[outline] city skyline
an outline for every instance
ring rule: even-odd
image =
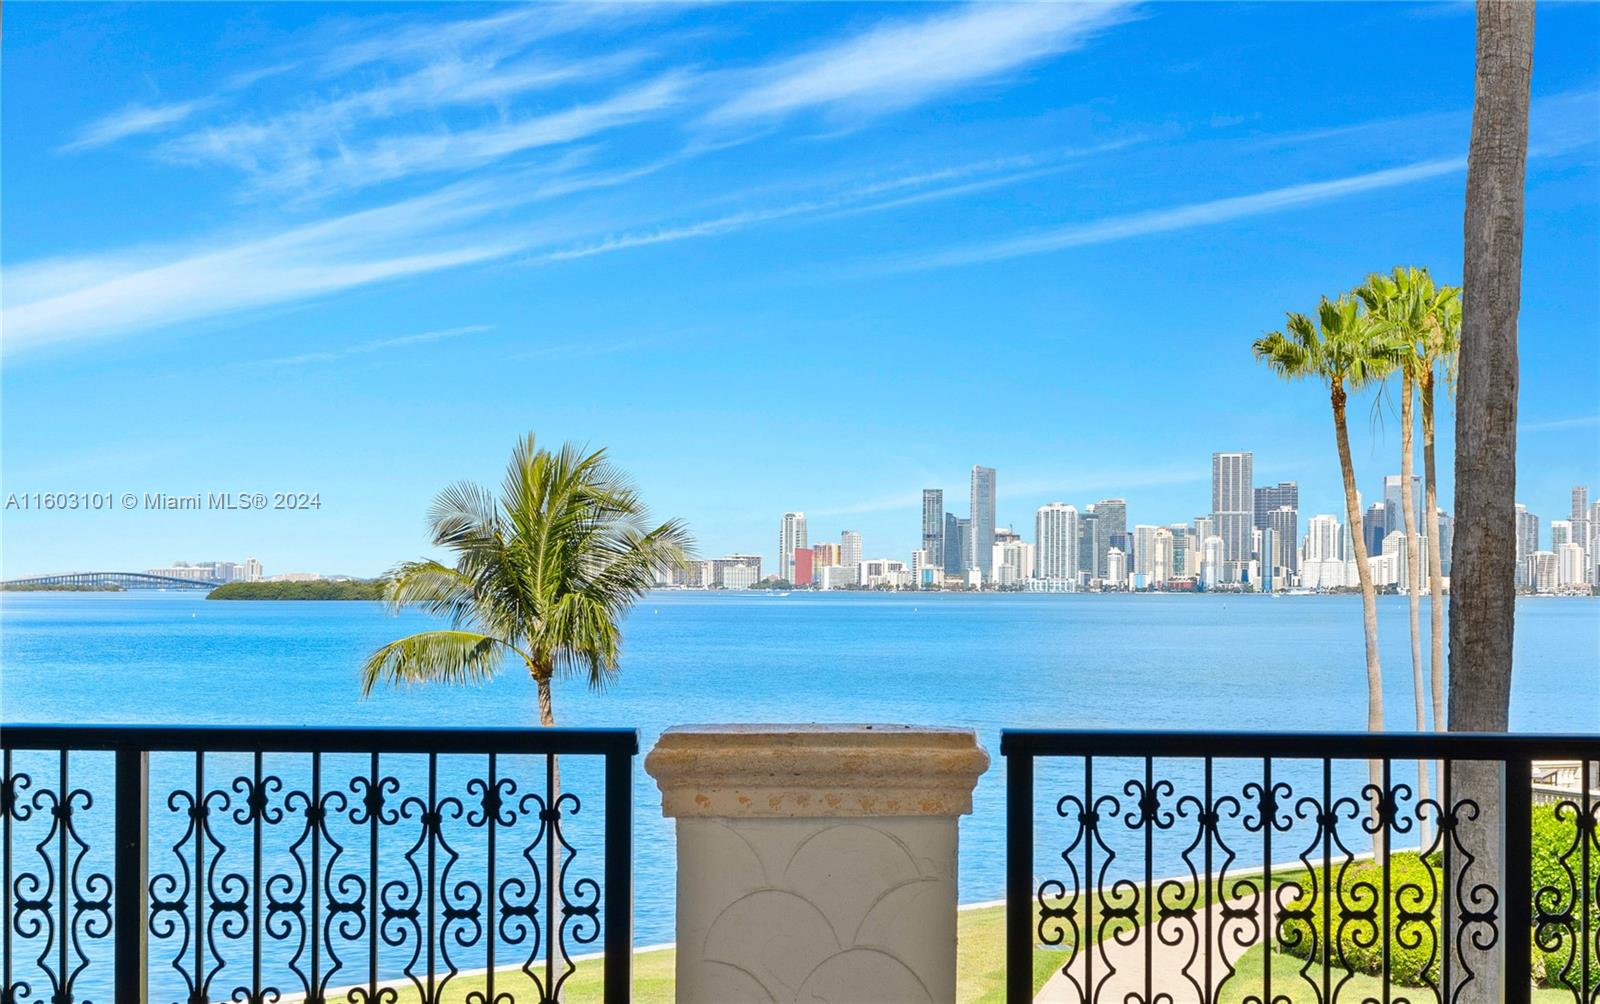
[[[426,4],[334,12],[311,5],[16,5],[6,24],[4,312],[0,319],[0,479],[6,492],[317,492],[323,508],[298,514],[6,513],[0,560],[6,576],[101,564],[158,565],[174,553],[271,553],[281,566],[374,575],[427,549],[426,512],[436,492],[461,479],[493,484],[516,436],[605,446],[657,515],[687,520],[707,555],[773,549],[772,515],[799,507],[818,525],[847,522],[897,556],[916,549],[921,486],[937,485],[964,515],[973,463],[997,469],[996,524],[1027,528],[1044,502],[1129,497],[1133,522],[1168,522],[1206,512],[1207,455],[1220,445],[1250,446],[1258,482],[1299,481],[1301,512],[1339,512],[1326,400],[1273,378],[1249,356],[1250,341],[1373,273],[1408,264],[1460,281],[1463,165],[1473,97],[1473,22],[1469,5],[542,5],[505,11]],[[1519,499],[1547,518],[1562,514],[1571,485],[1600,483],[1596,253],[1600,243],[1600,6],[1567,4],[1541,9],[1532,97],[1520,370]],[[1354,460],[1371,502],[1396,465],[1398,424],[1364,391],[1350,400]],[[1362,37],[1340,78],[1303,72],[1304,37]],[[1440,400],[1441,503],[1451,506],[1452,405]],[[911,42],[949,47],[940,65],[875,58]]]
[[[989,565],[979,564],[969,528],[992,514],[996,469],[973,465],[968,517],[943,511],[944,488],[922,488],[918,543],[907,562],[893,557],[872,560],[896,564],[909,578],[898,585],[937,585],[942,581],[986,588],[1018,586],[1030,580],[1073,580],[1073,589],[1104,579],[1121,588],[1124,577],[1148,586],[1190,578],[1203,588],[1247,583],[1259,588],[1350,588],[1355,585],[1353,531],[1368,536],[1368,560],[1380,585],[1404,584],[1411,578],[1404,523],[1399,475],[1383,475],[1381,497],[1369,505],[1357,487],[1364,517],[1359,528],[1350,527],[1342,511],[1306,514],[1303,524],[1298,481],[1253,485],[1254,455],[1251,451],[1212,452],[1211,511],[1177,523],[1130,523],[1127,498],[1104,498],[1081,507],[1055,499],[1035,509],[1032,542],[1012,524],[994,528]],[[1558,585],[1593,585],[1600,570],[1594,560],[1600,549],[1600,503],[1589,505],[1587,485],[1569,489],[1569,519],[1550,519],[1542,536],[1540,518],[1521,503],[1516,504],[1518,585],[1547,591]],[[767,578],[832,588],[832,576],[783,574],[796,566],[782,554],[793,521],[806,526],[804,513],[784,513],[778,571]],[[815,567],[862,565],[864,551],[860,532],[844,529],[830,559],[819,558]],[[1439,519],[1444,576],[1449,578],[1455,517],[1441,506]],[[1416,513],[1420,554],[1427,555],[1427,522],[1420,504]],[[1226,534],[1243,532],[1243,543],[1231,546]]]

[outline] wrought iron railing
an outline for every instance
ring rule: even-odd
[[[1007,999],[1015,1004],[1033,999],[1035,960],[1049,958],[1053,999],[1122,1004],[1295,1004],[1459,1002],[1482,1000],[1498,985],[1509,1004],[1526,1004],[1537,982],[1580,1004],[1600,1003],[1600,805],[1590,762],[1600,756],[1600,736],[1082,732],[1004,731],[1007,786]],[[1538,759],[1584,760],[1580,789],[1535,811],[1531,765]]]
[[[353,1004],[460,999],[487,1004],[559,1001],[583,954],[601,951],[605,1002],[629,1000],[631,952],[631,788],[637,736],[633,730],[146,727],[13,725],[1,727],[0,841],[3,845],[3,973],[0,1002],[65,1002],[345,1001]]]

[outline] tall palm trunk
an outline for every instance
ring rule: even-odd
[[[540,721],[541,727],[554,727],[556,723],[553,713],[551,682],[551,677],[549,673],[535,674]]]
[[[1444,731],[1446,718],[1444,678],[1442,532],[1438,503],[1435,446],[1435,375],[1431,367],[1421,379],[1421,420],[1423,440],[1425,509],[1427,523],[1429,588],[1430,592],[1430,675],[1433,727],[1435,731]]]
[[[1401,499],[1406,537],[1406,553],[1407,559],[1405,588],[1407,592],[1410,636],[1410,650],[1413,675],[1415,726],[1417,733],[1427,732],[1427,708],[1422,662],[1420,616],[1420,596],[1422,580],[1422,568],[1413,483],[1414,460],[1415,382],[1410,372],[1401,371]],[[1419,759],[1417,763],[1418,785],[1416,796],[1419,804],[1430,796],[1427,760]],[[1428,826],[1425,818],[1420,824],[1420,836],[1424,847],[1428,842]]]
[[[1518,386],[1517,322],[1520,305],[1525,177],[1535,7],[1530,0],[1478,0],[1475,99],[1469,151],[1464,224],[1463,319],[1460,349],[1455,464],[1456,533],[1454,537],[1450,619],[1449,728],[1458,731],[1503,731],[1507,729],[1512,668],[1515,552],[1514,504]],[[1454,765],[1454,797],[1478,802],[1479,820],[1460,835],[1466,851],[1486,866],[1480,877],[1493,882],[1487,868],[1500,860],[1497,834],[1502,816],[1497,770],[1482,764]],[[1523,980],[1528,974],[1503,974],[1496,952],[1473,952],[1463,961],[1481,976],[1465,986],[1461,1004],[1499,1000],[1505,978]],[[1510,777],[1508,783],[1528,784],[1529,777]],[[1504,890],[1502,895],[1526,894],[1521,890]],[[1469,885],[1475,876],[1460,876]]]
[[[1355,554],[1358,578],[1362,595],[1368,701],[1368,730],[1375,733],[1383,731],[1383,688],[1378,646],[1376,596],[1366,547],[1361,530],[1361,515],[1347,432],[1346,411],[1347,395],[1342,381],[1334,380],[1331,389],[1331,402],[1336,432],[1337,450],[1341,468],[1350,536]],[[1382,789],[1383,773],[1381,760],[1369,761],[1370,782]],[[1375,848],[1381,856],[1383,849],[1381,831],[1375,838]]]
[[[1422,374],[1420,389],[1424,468],[1424,501],[1427,524],[1430,631],[1429,665],[1433,731],[1439,732],[1446,729],[1444,675],[1442,536],[1437,496],[1434,405],[1435,374],[1432,365]],[[1434,768],[1442,790],[1443,777],[1441,764]]]

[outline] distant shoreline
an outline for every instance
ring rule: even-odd
[[[273,581],[228,583],[212,590],[205,596],[209,600],[316,600],[378,601],[383,599],[387,583],[382,580],[359,580],[325,581],[318,580],[297,582]]]

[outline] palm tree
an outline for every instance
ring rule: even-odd
[[[1346,411],[1348,392],[1387,375],[1396,364],[1396,351],[1381,326],[1363,311],[1359,298],[1344,296],[1332,301],[1325,297],[1319,302],[1316,321],[1300,313],[1288,313],[1284,331],[1275,331],[1253,342],[1252,354],[1278,376],[1288,380],[1307,378],[1323,381],[1328,387],[1344,488],[1347,518],[1363,603],[1368,699],[1368,730],[1375,732],[1383,730],[1383,690],[1378,644],[1375,590],[1361,527],[1362,520],[1348,438]],[[1382,786],[1381,762],[1373,761],[1370,766],[1373,783]]]
[[[609,463],[603,450],[587,452],[570,443],[553,452],[538,448],[531,433],[516,444],[498,496],[471,482],[460,482],[439,492],[429,512],[433,544],[454,553],[454,565],[428,559],[400,564],[393,572],[385,597],[392,610],[413,606],[447,619],[450,627],[418,633],[384,645],[369,656],[362,671],[363,695],[381,681],[396,685],[428,682],[479,683],[491,679],[510,657],[520,659],[537,686],[540,725],[554,726],[551,686],[556,676],[582,672],[593,689],[603,688],[618,670],[621,616],[654,582],[657,571],[686,563],[692,542],[685,526],[675,519],[651,528],[645,509],[627,478]]]
[[[1390,277],[1375,273],[1356,291],[1370,314],[1393,342],[1401,380],[1401,501],[1406,537],[1409,619],[1416,732],[1429,731],[1421,646],[1420,609],[1423,568],[1413,487],[1415,407],[1418,386],[1434,364],[1425,345],[1436,319],[1440,294],[1426,269],[1396,267]],[[1418,804],[1429,799],[1429,768],[1426,760],[1418,760]],[[1432,553],[1437,553],[1437,521],[1434,517]],[[1427,822],[1423,819],[1421,837],[1427,843]],[[1442,711],[1435,709],[1436,729],[1442,720]]]

